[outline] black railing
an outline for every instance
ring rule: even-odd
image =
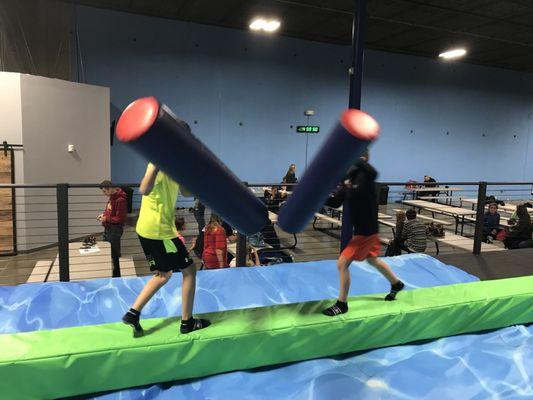
[[[9,284],[45,280],[58,280],[65,281],[109,276],[112,267],[109,246],[102,241],[98,255],[82,243],[86,238],[92,236],[102,239],[102,226],[95,218],[105,207],[107,199],[100,190],[100,184],[65,184],[18,185],[2,184],[0,190],[11,189],[11,203],[2,211],[4,216],[12,215],[11,219],[0,221],[1,242],[0,259],[0,283]],[[435,239],[436,250],[447,245],[454,251],[469,251],[475,254],[503,248],[502,243],[492,244],[484,243],[483,224],[487,196],[492,195],[506,203],[505,212],[508,219],[516,204],[533,200],[532,182],[452,182],[435,182],[434,193],[428,193],[430,187],[406,188],[406,182],[384,182],[379,184],[386,196],[380,207],[383,236],[394,229],[394,215],[398,209],[416,208],[425,222],[436,221],[445,222],[449,240]],[[338,252],[338,240],[342,209],[324,208],[301,235],[286,234],[275,224],[276,214],[290,194],[291,186],[279,183],[260,184],[247,184],[268,206],[273,223],[265,227],[259,235],[247,237],[237,232],[229,232],[230,241],[228,246],[229,258],[234,258],[237,266],[254,265],[256,260],[250,260],[250,249],[255,250],[262,264],[291,260],[304,261],[335,258]],[[150,273],[134,229],[141,202],[137,184],[114,184],[115,186],[128,188],[130,211],[122,239],[120,269],[123,275],[141,275]],[[175,215],[185,223],[182,232],[187,246],[197,259],[203,257],[197,241],[203,226],[209,222],[210,211],[199,212],[193,199],[179,196]],[[282,190],[283,195],[267,200],[272,187]],[[6,279],[6,271],[14,265],[18,268],[13,279]]]

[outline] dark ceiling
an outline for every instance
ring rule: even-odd
[[[533,72],[533,0],[367,0],[366,48],[435,58],[442,50],[459,45],[467,48],[469,53],[462,61],[471,63],[522,71]],[[351,41],[352,17],[355,0],[127,0],[65,0],[80,4],[160,17],[242,29],[247,29],[251,18],[257,15],[277,16],[282,22],[280,34],[309,40],[348,45]]]

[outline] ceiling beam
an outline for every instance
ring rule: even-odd
[[[394,24],[398,24],[412,27],[425,29],[438,32],[444,32],[450,34],[467,36],[478,39],[481,39],[510,44],[529,48],[533,48],[533,43],[528,42],[524,42],[506,39],[485,35],[473,33],[465,31],[458,30],[454,30],[422,24],[380,17],[374,16],[370,16],[371,19]]]
[[[514,23],[505,18],[500,18],[470,11],[463,10],[459,10],[452,8],[425,2],[417,0],[393,0],[395,1],[419,6],[427,8],[436,9],[443,11],[480,18],[484,18],[489,20],[493,22],[501,22],[533,29],[533,24]],[[507,16],[507,18],[511,18],[517,15],[516,14]]]

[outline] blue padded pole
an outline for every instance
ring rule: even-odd
[[[116,134],[119,140],[127,143],[146,159],[153,163],[177,182],[183,185],[221,217],[240,232],[249,235],[259,232],[269,221],[266,206],[197,138],[192,134],[190,128],[186,123],[175,116],[169,108],[161,104],[153,96],[136,100],[125,109],[117,123]]]
[[[278,219],[278,225],[287,232],[295,234],[302,231],[314,215],[324,204],[329,194],[344,177],[348,169],[366,150],[368,146],[379,134],[379,124],[370,116],[356,109],[348,109],[341,116],[339,121],[332,131],[306,171],[300,182],[285,204],[281,208]]]

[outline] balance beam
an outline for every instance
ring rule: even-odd
[[[178,318],[169,318],[144,320],[145,336],[133,339],[130,328],[118,323],[0,335],[0,393],[8,399],[45,399],[79,395],[209,375],[218,373],[310,359],[412,342],[533,322],[533,276],[526,277],[441,286],[401,292],[396,302],[384,302],[382,294],[359,296],[349,299],[350,313],[335,317],[326,317],[319,312],[332,301],[313,302],[220,312],[206,315],[214,323],[211,327],[185,335],[179,334]]]

